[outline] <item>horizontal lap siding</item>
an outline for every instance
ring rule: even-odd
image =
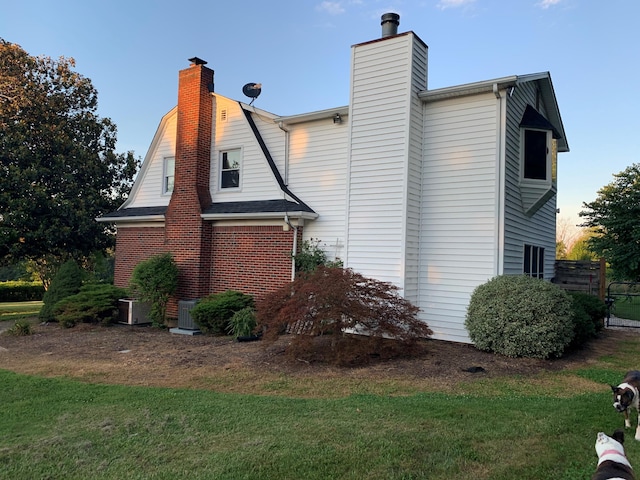
[[[394,283],[404,289],[404,276],[406,212],[408,164],[408,142],[410,127],[410,115],[412,52],[414,39],[413,35],[406,35],[355,46],[352,53],[353,64],[350,121],[351,126],[350,145],[347,251],[347,266],[365,275]]]
[[[210,186],[213,202],[270,200],[284,197],[272,171],[240,106],[237,102],[221,96],[216,96],[216,102],[215,137],[213,141]],[[257,113],[253,113],[252,117],[272,157],[281,171],[284,164],[284,132],[273,122],[273,118]],[[220,189],[220,151],[241,148],[242,153],[239,189]],[[226,120],[222,121],[220,117],[222,111],[226,111]],[[245,107],[251,111],[253,107]]]
[[[345,252],[345,216],[346,206],[347,144],[348,129],[346,121],[341,124],[334,124],[331,118],[302,125],[293,125],[290,128],[289,177],[289,188],[319,215],[317,219],[305,223],[303,240],[320,240],[320,246],[331,260],[338,258],[343,259]]]
[[[163,195],[162,193],[164,174],[164,157],[175,157],[177,122],[177,108],[164,117],[155,135],[148,152],[143,165],[136,181],[138,184],[133,192],[133,196],[127,205],[128,208],[137,207],[159,206],[168,205],[170,200],[170,195]]]
[[[536,106],[536,82],[527,82],[519,85],[508,99],[507,107],[505,197],[505,245],[504,274],[523,274],[523,244],[545,247],[545,278],[549,280],[553,277],[555,254],[556,197],[555,195],[531,217],[526,216],[523,211],[521,193],[519,184],[520,172],[520,129],[519,125],[527,105]]]
[[[498,186],[496,162],[497,154],[497,107],[495,97],[491,94],[425,104],[425,117],[422,214],[422,245],[420,253],[420,314],[434,331],[434,338],[466,342],[470,341],[464,325],[468,303],[474,288],[496,274],[497,234],[497,204]]]

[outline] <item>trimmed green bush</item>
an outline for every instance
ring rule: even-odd
[[[116,322],[118,318],[118,303],[119,299],[127,296],[127,290],[106,284],[89,284],[82,287],[79,293],[67,297],[56,303],[53,310],[55,320],[59,322],[61,326],[68,328],[74,326],[78,323],[101,323],[108,324]]]
[[[60,268],[53,278],[49,287],[43,297],[43,305],[38,317],[42,322],[47,322],[55,320],[53,312],[53,308],[57,302],[67,297],[75,294],[79,292],[83,282],[83,274],[81,269],[77,263],[73,260],[67,260]]]
[[[35,301],[42,300],[45,292],[42,282],[20,281],[7,281],[5,282],[0,282],[0,302],[12,302]]]
[[[254,301],[252,296],[236,291],[228,290],[224,292],[210,295],[198,302],[190,312],[193,319],[204,333],[208,333],[216,335],[223,335],[229,331],[231,319],[235,313],[247,307],[254,307]]]
[[[548,358],[561,356],[574,337],[572,301],[566,292],[552,283],[522,275],[513,276],[503,275],[494,278],[476,288],[472,294],[466,316],[465,325],[476,348],[512,357]]]

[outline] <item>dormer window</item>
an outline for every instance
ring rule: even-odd
[[[523,209],[525,214],[531,216],[556,193],[557,145],[557,140],[560,136],[556,129],[546,118],[530,105],[527,105],[520,124],[520,191]]]

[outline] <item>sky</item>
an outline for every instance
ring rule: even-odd
[[[570,150],[558,155],[558,219],[570,225],[579,225],[583,203],[597,199],[598,190],[614,180],[614,175],[640,160],[640,0],[274,0],[269,2],[252,0],[136,0],[101,2],[93,0],[0,0],[0,38],[18,44],[32,56],[75,58],[77,72],[90,79],[98,92],[98,116],[110,118],[118,127],[117,152],[131,151],[143,159],[162,117],[177,104],[178,71],[189,66],[188,59],[197,56],[215,71],[215,92],[248,103],[241,89],[248,82],[262,83],[262,92],[253,105],[277,115],[292,115],[348,105],[351,45],[381,37],[380,15],[389,12],[400,14],[399,33],[413,31],[429,46],[428,89],[435,89],[508,76],[550,72]]]

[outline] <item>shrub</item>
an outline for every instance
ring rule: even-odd
[[[12,302],[35,301],[42,300],[45,292],[42,282],[20,281],[7,281],[5,282],[0,282],[0,302]]]
[[[28,321],[24,320],[18,320],[12,327],[7,330],[8,334],[16,336],[24,336],[31,335],[32,333],[31,325]]]
[[[494,278],[476,288],[472,294],[466,316],[465,325],[473,342],[478,349],[497,353],[512,357],[548,358],[554,356],[560,357],[573,338],[572,302],[568,294],[557,286],[548,282],[522,275],[515,276],[503,275]]]
[[[348,269],[319,266],[310,274],[301,275],[291,283],[261,299],[257,306],[258,326],[263,328],[265,341],[273,341],[284,332],[295,333],[286,351],[297,358],[326,361],[343,365],[365,363],[375,356],[382,354],[383,347],[387,357],[396,356],[403,352],[409,352],[419,339],[428,338],[432,333],[428,325],[417,318],[418,308],[399,295],[397,287],[389,283],[365,277]]]
[[[300,251],[295,254],[295,268],[296,272],[304,272],[309,273],[314,271],[318,266],[323,265],[330,267],[342,267],[342,260],[328,261],[326,254],[320,247],[320,240],[311,238],[313,239],[303,241],[301,245]]]
[[[569,291],[568,293],[572,300],[573,318],[574,337],[571,343],[571,348],[578,348],[582,346],[589,340],[597,337],[597,333],[604,328],[604,318],[607,312],[606,304],[596,296],[581,292],[575,292]]]
[[[223,335],[229,331],[229,324],[230,320],[235,313],[247,307],[254,307],[253,297],[234,290],[228,290],[224,292],[210,295],[197,303],[191,311],[191,315],[195,323],[197,323],[203,332],[218,335]]]
[[[254,308],[250,307],[246,307],[236,312],[235,312],[229,321],[228,332],[230,334],[236,339],[240,337],[248,337],[252,335],[257,325]]]
[[[73,260],[67,260],[60,268],[53,278],[49,287],[43,297],[43,305],[39,313],[39,319],[44,322],[54,321],[53,307],[57,302],[71,295],[78,293],[82,285],[83,277],[82,271],[77,263]]]
[[[139,300],[150,303],[149,319],[157,326],[164,326],[166,318],[167,305],[171,297],[176,291],[178,284],[178,268],[170,252],[157,255],[139,263],[133,270],[130,282],[132,292]]]
[[[107,324],[117,321],[118,317],[118,303],[119,299],[127,296],[127,290],[106,284],[90,284],[82,287],[79,293],[67,297],[56,303],[53,310],[55,318],[62,326],[67,328],[75,326],[78,323],[95,323],[99,322]]]

